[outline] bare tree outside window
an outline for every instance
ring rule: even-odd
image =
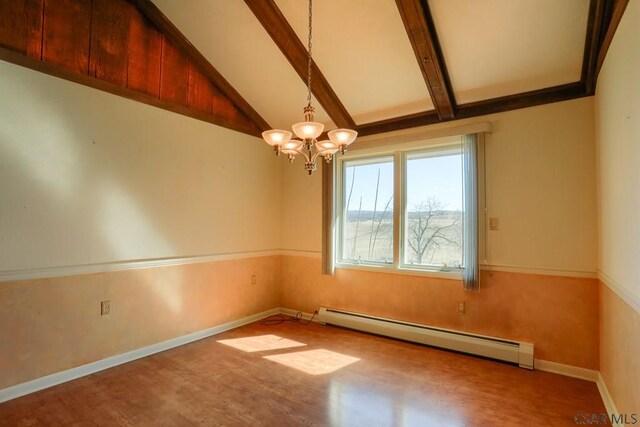
[[[343,161],[341,184],[342,209],[341,216],[339,253],[340,261],[352,264],[392,264],[397,261],[403,267],[445,270],[463,267],[463,224],[462,171],[461,153],[458,149],[447,148],[412,152],[403,157],[405,172],[401,186],[402,210],[399,214],[394,212],[395,189],[394,174],[395,161],[393,156],[368,157]],[[401,260],[394,260],[395,218],[402,220],[399,230]]]
[[[462,236],[461,232],[462,216],[460,211],[446,211],[443,205],[437,198],[431,197],[414,205],[407,213],[407,228],[405,254],[407,263],[426,265],[447,265],[451,267],[460,267],[462,263],[461,254],[461,248]]]
[[[447,270],[451,268],[461,268],[463,264],[463,212],[462,189],[462,160],[460,151],[436,151],[408,154],[406,162],[406,203],[403,246],[404,255],[403,264]]]

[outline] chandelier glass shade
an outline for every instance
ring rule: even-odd
[[[323,157],[327,163],[331,162],[334,154],[339,151],[343,154],[349,145],[355,141],[357,134],[356,130],[346,129],[334,129],[327,133],[328,139],[318,140],[324,132],[324,124],[314,121],[315,110],[311,103],[312,37],[312,0],[309,0],[308,45],[307,105],[304,109],[304,121],[292,125],[293,133],[289,131],[276,129],[268,130],[262,133],[263,140],[274,148],[276,155],[284,154],[288,156],[290,162],[292,163],[297,155],[302,155],[305,160],[305,169],[311,175],[316,169],[316,161],[319,157]],[[298,139],[293,138],[294,133]]]

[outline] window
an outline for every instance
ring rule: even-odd
[[[465,244],[464,175],[462,141],[464,137],[456,137],[432,142],[429,146],[410,145],[390,151],[351,153],[337,159],[335,195],[336,209],[335,246],[337,267],[347,268],[351,266],[421,271],[462,273],[465,265]]]
[[[462,160],[460,147],[447,150],[435,150],[405,155],[404,160],[406,172],[404,182],[406,198],[404,213],[403,264],[409,266],[429,267],[435,269],[463,268],[463,205],[462,182]]]
[[[393,264],[393,236],[394,170],[393,157],[386,156],[361,159],[343,162],[342,199],[343,213],[341,220],[341,260],[352,263]]]

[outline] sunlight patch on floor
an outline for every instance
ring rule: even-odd
[[[247,352],[255,352],[297,347],[305,346],[306,344],[284,338],[274,335],[264,335],[259,336],[222,340],[218,340],[219,343]]]
[[[324,349],[313,350],[283,354],[268,356],[264,356],[264,358],[275,362],[298,370],[313,375],[321,375],[337,371],[360,360],[360,359]]]

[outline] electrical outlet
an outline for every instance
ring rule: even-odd
[[[460,313],[465,313],[466,307],[465,301],[459,301],[457,305],[457,312]]]
[[[108,301],[102,301],[101,304],[101,316],[109,315],[110,313],[110,300],[106,300]]]
[[[491,231],[495,231],[499,230],[499,219],[497,218],[490,218],[489,221],[489,227]]]
[[[256,276],[254,273],[251,277],[251,284],[256,284],[257,281]]]

